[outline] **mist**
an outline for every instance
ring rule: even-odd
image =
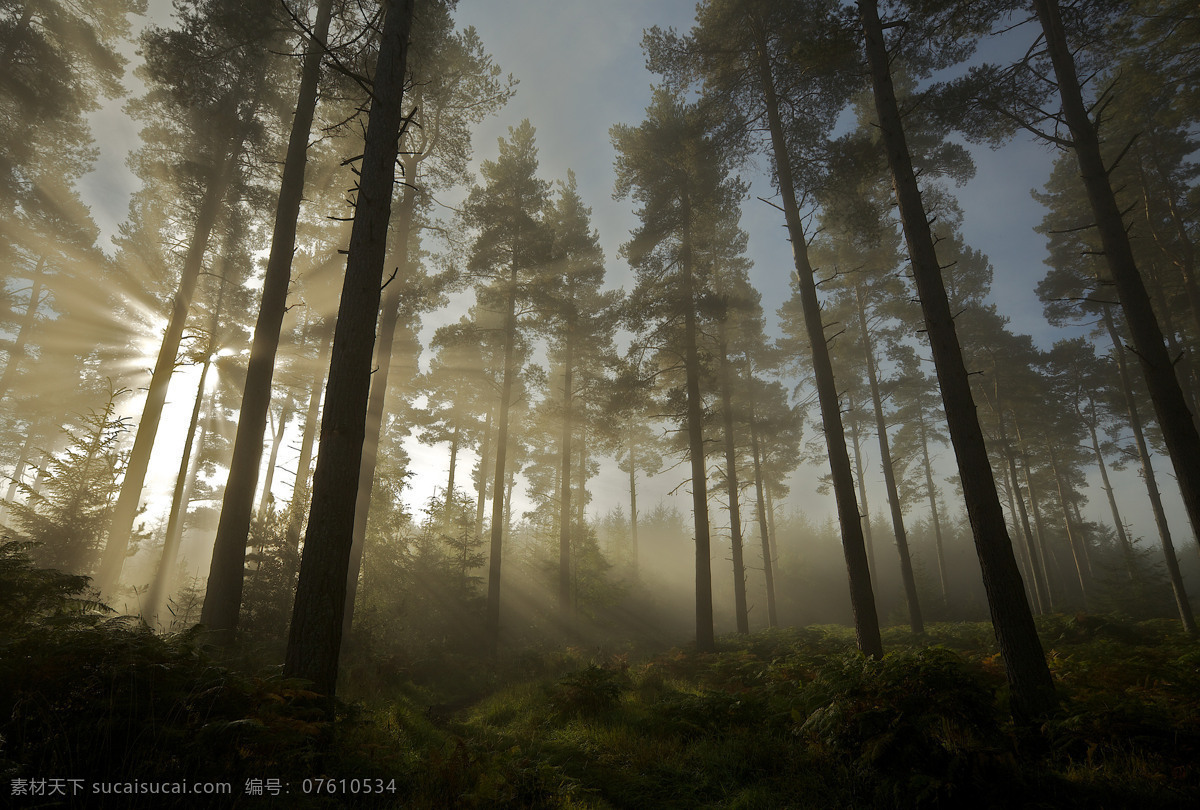
[[[431,0],[16,0],[0,5],[0,760],[13,806],[648,807],[1193,806],[1200,797],[1196,595],[1200,590],[1200,289],[1197,285],[1196,15],[1179,1],[1070,5],[731,0],[605,4]]]

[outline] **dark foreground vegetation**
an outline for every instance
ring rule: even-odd
[[[1007,709],[1008,690],[989,624],[932,624],[921,639],[900,628],[884,629],[885,658],[871,662],[856,651],[852,632],[839,626],[773,631],[718,639],[717,651],[548,647],[515,652],[493,662],[445,652],[440,659],[382,667],[352,663],[335,723],[326,723],[320,697],[293,681],[243,659],[216,661],[202,648],[198,631],[158,635],[126,618],[108,619],[102,607],[84,598],[86,579],[33,568],[19,546],[7,544],[0,560],[0,772],[5,780],[84,779],[75,797],[14,797],[12,806],[463,807],[1104,807],[1196,807],[1200,799],[1200,650],[1171,620],[1132,621],[1113,616],[1045,616],[1038,625],[1062,702],[1059,711],[1039,728],[1016,728]],[[225,782],[232,788],[228,797],[95,795],[93,783]]]

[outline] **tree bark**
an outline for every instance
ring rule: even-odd
[[[1014,716],[1023,722],[1035,722],[1049,715],[1057,704],[1054,686],[1032,616],[1005,523],[953,321],[927,217],[908,150],[890,73],[890,65],[876,0],[858,1],[881,136],[893,178],[894,188],[941,391],[951,439],[958,462],[963,489],[993,623],[1011,687]]]
[[[303,194],[309,135],[315,109],[319,71],[330,23],[332,0],[319,0],[315,27],[302,64],[301,81],[278,197],[271,248],[264,277],[261,302],[251,347],[232,456],[217,530],[201,622],[222,641],[230,642],[237,627],[242,596],[246,548],[262,454],[275,362],[288,291],[299,210]]]
[[[1033,0],[1044,31],[1062,102],[1062,112],[1070,131],[1082,178],[1100,235],[1106,262],[1123,309],[1135,352],[1139,359],[1194,533],[1200,534],[1200,436],[1175,372],[1143,281],[1135,261],[1122,215],[1111,186],[1108,172],[1101,155],[1098,135],[1084,104],[1072,54],[1066,40],[1057,2],[1053,0]]]
[[[396,332],[399,317],[400,295],[404,279],[410,272],[408,248],[415,210],[417,156],[407,155],[402,158],[406,185],[395,227],[395,241],[401,255],[396,274],[388,283],[380,313],[377,339],[374,346],[374,370],[371,377],[356,498],[351,548],[346,586],[346,603],[343,622],[343,638],[348,637],[352,622],[375,475]]]
[[[284,676],[311,679],[317,692],[333,697],[336,683],[350,552],[371,374],[371,365],[395,175],[395,166],[403,118],[401,106],[409,37],[412,25],[414,0],[397,0],[389,4],[385,12],[346,271],[336,327],[321,432],[321,441],[313,482],[313,498],[284,665]]]

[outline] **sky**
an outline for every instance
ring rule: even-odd
[[[496,158],[496,141],[526,117],[536,126],[541,176],[553,182],[573,170],[606,254],[609,286],[631,288],[633,275],[617,252],[636,222],[631,202],[612,200],[614,156],[608,130],[614,123],[639,124],[655,78],[646,71],[640,45],[643,30],[655,25],[686,30],[693,20],[693,0],[506,0],[460,0],[455,17],[461,26],[473,25],[498,65],[519,80],[516,96],[499,114],[477,126],[474,136],[476,161]],[[1015,332],[1031,335],[1043,349],[1067,334],[1047,324],[1033,289],[1044,273],[1045,243],[1033,229],[1044,213],[1029,195],[1047,179],[1055,152],[1021,136],[1000,150],[970,147],[978,169],[973,180],[954,190],[964,213],[963,234],[968,244],[990,256],[995,272],[992,298]],[[750,235],[751,280],[762,294],[770,332],[776,333],[775,309],[790,296],[791,255],[779,211],[756,198],[775,197],[762,162],[742,172],[751,189],[743,207],[742,226]],[[124,165],[125,156],[137,145],[136,125],[123,115],[120,101],[107,105],[92,118],[101,156],[95,171],[83,179],[82,191],[104,233],[111,235],[125,215],[129,195],[137,183]],[[412,441],[407,445],[418,471],[407,494],[408,504],[418,509],[444,478],[446,452],[428,449]],[[801,468],[793,483],[793,504],[819,523],[835,513],[832,498],[815,493],[816,477],[828,469]],[[1153,529],[1136,474],[1116,473],[1116,486],[1128,493],[1123,504],[1136,534],[1152,537]],[[593,508],[603,513],[628,499],[624,479],[609,464],[593,484]],[[171,387],[171,402],[189,403],[196,383],[179,374]],[[680,482],[661,476],[638,500],[648,506]],[[156,467],[164,479],[173,475],[179,455],[156,448]],[[1088,516],[1110,522],[1102,492],[1092,486]],[[885,507],[881,474],[869,476],[875,511]],[[151,0],[151,19],[165,23],[170,12],[167,0]],[[1177,494],[1166,487],[1174,522],[1183,527]],[[289,498],[290,475],[277,482],[279,498]],[[949,449],[939,455],[945,476],[953,470]],[[425,336],[440,319],[429,316]],[[1030,32],[1019,30],[1012,37],[1027,40]],[[687,512],[688,503],[679,499],[677,506]],[[131,94],[140,90],[130,79]]]

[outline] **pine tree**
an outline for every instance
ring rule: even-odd
[[[498,160],[483,162],[480,169],[486,185],[473,188],[464,207],[465,222],[480,231],[471,248],[468,270],[484,282],[477,290],[480,306],[498,315],[500,322],[498,335],[503,348],[500,369],[500,396],[497,404],[486,626],[486,644],[494,655],[500,640],[500,602],[501,568],[506,512],[510,417],[520,367],[517,361],[525,314],[530,310],[531,283],[548,255],[549,236],[542,220],[547,206],[548,184],[537,177],[537,156],[532,125],[527,120],[509,131],[509,140],[500,139]]]
[[[616,125],[610,132],[618,152],[616,197],[630,197],[641,205],[638,214],[641,223],[621,250],[638,272],[638,284],[630,298],[629,310],[634,327],[657,347],[660,365],[683,373],[682,390],[674,389],[671,397],[685,433],[690,464],[696,551],[696,643],[699,650],[711,651],[714,647],[711,577],[711,548],[704,426],[700,322],[703,313],[702,300],[716,268],[705,256],[714,250],[708,241],[727,231],[720,224],[736,218],[736,206],[742,193],[741,185],[729,178],[729,152],[714,133],[717,110],[707,106],[685,104],[679,96],[661,87],[656,90],[645,121],[638,126]]]
[[[879,124],[899,209],[949,426],[995,630],[1012,689],[1014,715],[1031,722],[1050,713],[1056,701],[1053,684],[1031,614],[1004,521],[955,328],[928,219],[909,151],[891,74],[891,58],[876,0],[860,0],[858,7]],[[975,19],[959,8],[938,8],[943,14],[909,20],[931,29],[915,38],[922,48],[935,39],[939,23],[954,20],[953,38],[968,34]],[[961,52],[952,48],[941,58],[954,59]],[[915,65],[930,71],[934,65]]]
[[[313,480],[313,504],[310,514],[285,659],[285,675],[310,679],[319,693],[334,696],[341,642],[346,583],[370,380],[371,363],[394,185],[398,143],[403,124],[402,102],[409,39],[414,23],[413,0],[398,0],[385,8],[359,184],[341,302],[334,341],[321,430],[321,445]]]

